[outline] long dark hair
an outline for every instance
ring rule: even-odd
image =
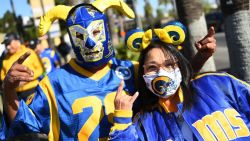
[[[143,78],[144,73],[144,69],[143,66],[148,53],[151,49],[156,48],[160,48],[163,52],[165,56],[169,56],[170,54],[170,58],[175,59],[178,61],[178,66],[180,69],[182,77],[181,87],[183,91],[184,103],[183,101],[184,106],[184,109],[190,107],[192,102],[192,100],[190,82],[192,75],[192,68],[190,64],[184,56],[172,45],[167,44],[160,41],[153,41],[146,49],[142,51],[140,57],[139,62],[138,79],[139,85],[138,83],[139,91],[139,96],[137,100],[138,100],[140,104],[139,103],[138,109],[135,110],[138,111],[146,111],[151,110],[154,106],[158,104],[158,102],[159,98],[150,91],[146,86],[146,84]]]

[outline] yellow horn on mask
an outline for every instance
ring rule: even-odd
[[[65,21],[67,17],[69,12],[69,11],[73,8],[68,6],[62,5],[58,5],[56,6],[50,10],[43,16],[41,16],[40,21],[39,27],[38,28],[38,32],[39,36],[42,36],[46,34],[50,28],[52,23],[57,19],[60,19]]]
[[[128,17],[131,18],[135,18],[135,15],[132,9],[124,2],[122,1],[124,0],[97,0],[93,2],[92,5],[96,7],[96,8],[102,12],[103,12],[107,9],[111,7],[116,9],[123,13],[124,14]]]

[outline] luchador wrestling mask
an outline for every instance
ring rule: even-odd
[[[94,67],[103,65],[107,63],[114,55],[114,53],[108,29],[107,19],[103,12],[107,9],[111,7],[117,9],[122,13],[126,15],[130,18],[134,18],[134,14],[132,10],[121,0],[97,0],[91,4],[81,4],[74,7],[71,7],[59,5],[54,8],[48,12],[47,12],[45,16],[41,17],[41,21],[39,27],[39,31],[40,35],[44,35],[48,31],[49,27],[54,20],[58,18],[66,21],[67,26],[73,49],[75,53],[78,63],[85,67]]]

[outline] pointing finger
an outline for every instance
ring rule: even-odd
[[[213,26],[211,26],[208,31],[207,35],[199,41],[197,42],[200,43],[205,42],[203,41],[207,39],[208,38],[212,38],[210,37],[214,38],[215,32],[215,30]]]
[[[21,56],[17,61],[18,64],[22,64],[30,55],[32,53],[29,52],[27,52]]]
[[[119,97],[122,93],[122,92],[124,85],[124,81],[122,80],[119,85],[116,95],[116,97]]]
[[[215,30],[213,26],[212,25],[209,29],[207,36],[210,37],[211,37],[215,35]]]

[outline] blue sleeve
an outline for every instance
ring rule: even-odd
[[[116,130],[110,133],[109,140],[112,141],[138,141],[139,139],[136,129],[136,125],[134,124],[133,124],[129,126],[124,130]]]
[[[112,128],[111,129],[109,139],[111,141],[138,141],[139,139],[136,128],[137,123],[133,124],[132,123],[132,119],[131,121],[132,115],[132,111],[116,110],[115,110],[113,118],[114,124]]]
[[[247,83],[236,78],[232,76],[230,76],[233,88],[233,90],[235,93],[235,99],[236,99],[235,103],[238,109],[238,111],[243,112],[241,113],[245,114],[249,121],[250,119],[250,85]]]
[[[27,133],[43,133],[48,134],[49,130],[50,115],[49,110],[48,102],[41,89],[38,86],[37,91],[34,95],[32,95],[27,99],[26,104],[22,99],[19,103],[19,107],[15,118],[8,126],[6,116],[3,116],[2,123],[0,131],[0,140],[4,140],[10,137],[12,137]]]

